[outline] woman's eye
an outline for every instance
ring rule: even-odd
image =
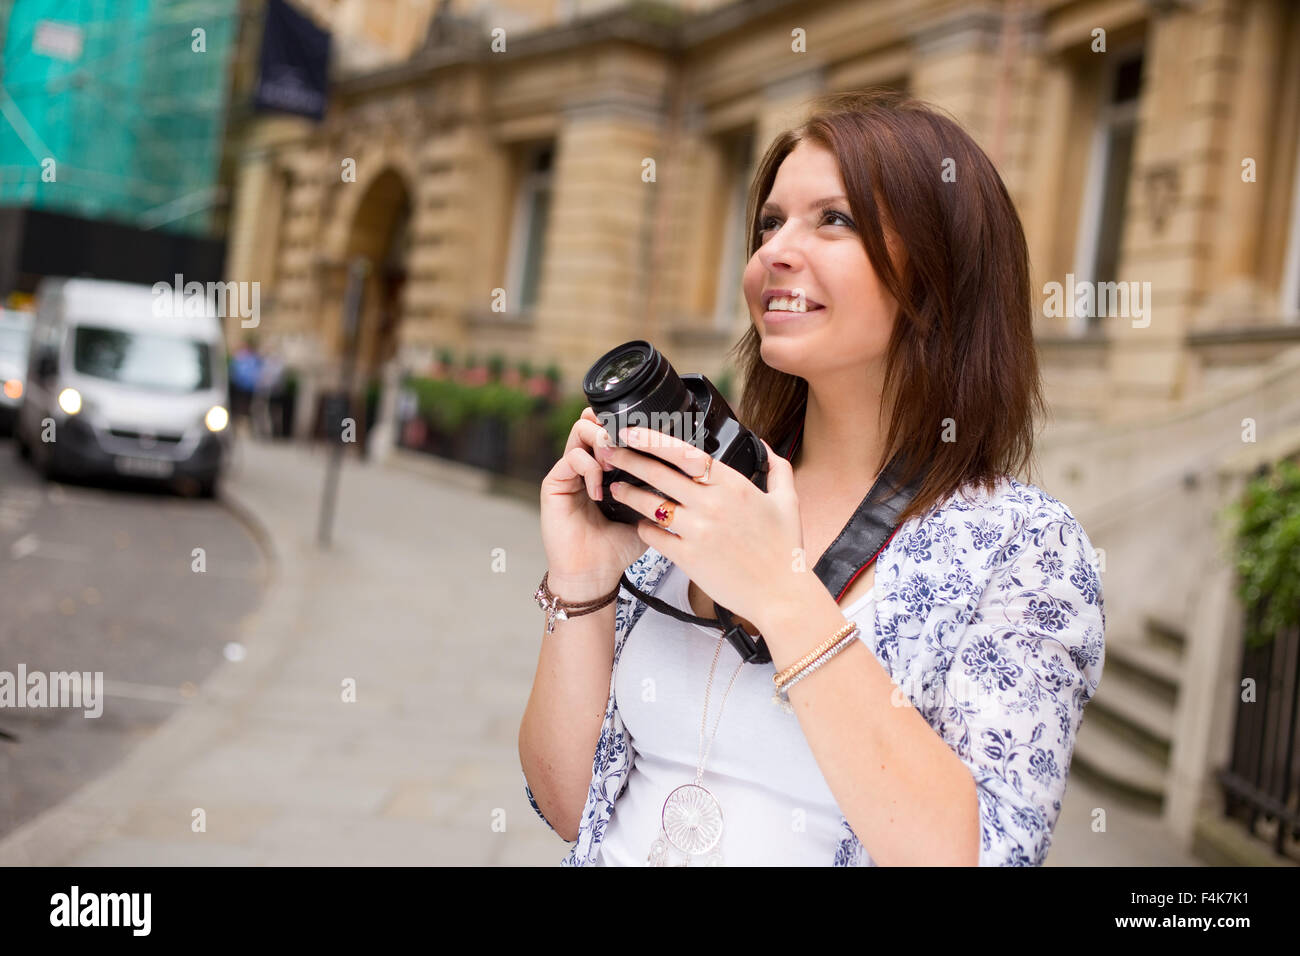
[[[832,218],[840,220],[838,224],[851,228],[853,228],[853,222],[844,214],[835,210],[827,210],[823,216],[823,221]],[[762,217],[759,223],[759,232],[764,233],[770,231],[779,227],[779,218],[772,216]]]

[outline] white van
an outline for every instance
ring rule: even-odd
[[[13,427],[25,387],[25,377],[28,360],[28,351],[33,317],[30,313],[0,308],[0,430],[7,432]]]
[[[152,286],[89,279],[47,278],[38,287],[26,390],[14,433],[20,450],[47,477],[93,477],[117,474],[196,483],[200,495],[213,496],[230,448],[227,372],[222,323],[213,309],[201,315],[179,315],[160,307]]]

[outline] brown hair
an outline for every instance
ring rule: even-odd
[[[823,96],[805,124],[777,136],[760,162],[747,199],[748,256],[759,248],[759,209],[769,196],[779,165],[801,140],[828,149],[837,159],[851,211],[869,259],[885,289],[899,302],[899,314],[888,346],[881,415],[890,409],[884,461],[900,456],[899,480],[906,485],[924,472],[918,493],[899,521],[924,513],[973,482],[992,492],[999,477],[1025,471],[1032,463],[1035,417],[1045,411],[1032,327],[1033,305],[1027,247],[1019,217],[997,171],[985,153],[955,121],[926,104],[892,91],[872,90]],[[801,424],[808,381],[767,366],[760,354],[760,338],[753,324],[731,352],[744,382],[737,417],[774,448]],[[886,229],[902,243],[901,270],[887,254]],[[943,442],[945,418],[956,423],[956,441]],[[945,182],[944,169],[954,170],[955,181]]]

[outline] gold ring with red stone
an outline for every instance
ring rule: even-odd
[[[657,508],[654,514],[654,519],[663,529],[668,529],[672,522],[676,506],[671,502],[665,499]]]

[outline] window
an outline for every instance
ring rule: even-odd
[[[211,352],[208,344],[191,339],[118,329],[82,326],[76,329],[74,341],[74,368],[81,374],[146,389],[173,392],[189,392],[212,387]]]
[[[532,147],[525,156],[522,176],[515,213],[507,288],[509,312],[525,312],[533,309],[538,299],[545,239],[551,202],[553,163],[553,146]]]
[[[746,206],[748,190],[753,173],[753,132],[748,130],[729,138],[726,148],[724,182],[728,190],[718,275],[716,279],[714,326],[722,330],[729,329],[736,318],[747,251],[746,220]]]
[[[1115,282],[1125,221],[1127,194],[1130,180],[1143,61],[1142,53],[1138,52],[1121,57],[1107,76],[1107,94],[1098,115],[1081,220],[1075,271],[1077,281]],[[1070,331],[1075,335],[1100,329],[1102,316],[1097,313],[1096,296],[1090,312],[1073,314]]]

